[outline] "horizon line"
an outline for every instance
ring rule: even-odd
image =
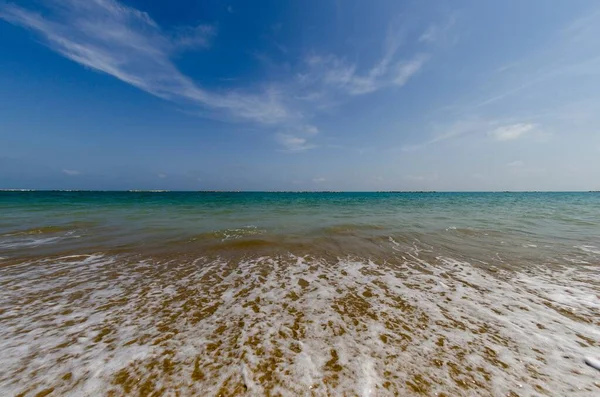
[[[0,192],[97,192],[143,193],[598,193],[600,190],[215,190],[211,189],[203,190],[179,190],[157,189],[42,189],[16,188],[0,188]]]

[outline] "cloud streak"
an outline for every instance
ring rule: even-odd
[[[458,40],[458,36],[452,32],[454,26],[457,21],[458,17],[456,13],[452,13],[448,19],[444,23],[440,24],[433,24],[429,25],[427,29],[421,34],[418,41],[423,43],[432,44],[455,44]]]
[[[276,136],[278,143],[283,147],[285,151],[296,152],[308,150],[317,147],[313,144],[309,143],[307,138],[285,133],[278,133]]]
[[[532,124],[528,124],[520,123],[511,125],[499,127],[495,129],[489,133],[490,137],[497,141],[507,141],[516,140],[536,127]]]
[[[310,100],[319,99],[325,96],[346,95],[355,96],[368,94],[383,89],[396,86],[400,87],[406,84],[413,76],[417,74],[429,59],[430,55],[423,53],[417,53],[403,59],[398,54],[406,33],[404,29],[394,29],[390,27],[384,42],[381,56],[365,68],[342,57],[332,54],[312,54],[304,59],[307,67],[306,72],[299,75],[298,79],[308,92],[303,95]]]
[[[365,73],[359,74],[357,65],[348,63],[344,60],[333,55],[321,56],[311,55],[306,61],[310,71],[305,75],[301,78],[315,85],[321,84],[326,87],[333,88],[350,95],[362,95],[374,92],[387,87],[396,86],[401,87],[423,67],[429,56],[425,54],[418,54],[408,60],[393,62],[396,50],[394,49],[385,54],[380,60]]]
[[[224,90],[206,89],[178,69],[173,59],[183,52],[209,49],[217,35],[216,27],[209,24],[165,28],[152,19],[147,13],[125,5],[116,0],[40,0],[41,12],[22,6],[8,3],[0,3],[0,19],[34,32],[41,38],[41,42],[55,52],[85,67],[111,76],[155,96],[179,104],[184,112],[229,121],[248,121],[266,126],[285,151],[301,151],[316,147],[310,141],[320,132],[317,127],[309,123],[309,119],[322,110],[341,103],[355,96],[364,95],[386,88],[403,86],[420,71],[429,59],[429,54],[421,53],[401,57],[398,53],[402,41],[403,31],[390,29],[384,43],[382,54],[365,69],[334,55],[310,56],[299,67],[298,78],[262,84],[260,89],[246,90],[233,88]]]
[[[448,125],[438,125],[433,127],[435,132],[431,138],[422,142],[414,144],[408,144],[401,147],[401,151],[408,152],[415,151],[423,148],[427,146],[466,135],[479,133],[487,131],[494,126],[497,125],[495,121],[488,121],[474,118],[470,119],[460,120]]]
[[[207,47],[215,34],[215,29],[208,25],[176,28],[172,33],[167,33],[146,13],[121,4],[113,0],[66,1],[49,0],[44,3],[47,9],[43,15],[12,4],[0,5],[0,18],[38,33],[49,48],[69,59],[91,69],[105,73],[158,97],[172,101],[210,108],[214,110],[226,112],[232,116],[265,124],[275,124],[293,118],[292,112],[283,104],[281,93],[272,90],[251,94],[234,91],[224,92],[213,92],[203,89],[188,77],[181,73],[170,58],[179,51]]]
[[[461,112],[477,110],[492,105],[501,105],[520,94],[529,95],[555,89],[556,85],[562,85],[574,78],[596,76],[600,74],[600,57],[598,51],[597,38],[600,33],[600,9],[597,9],[570,23],[556,34],[549,36],[547,43],[534,51],[528,53],[520,59],[513,60],[506,65],[500,67],[485,75],[485,80],[492,82],[491,88],[484,98],[466,106]]]

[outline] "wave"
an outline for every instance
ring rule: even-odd
[[[356,234],[362,232],[367,232],[384,231],[385,229],[382,225],[366,224],[352,224],[341,224],[330,226],[324,227],[319,230],[326,235],[337,235]]]
[[[67,225],[65,226],[51,226],[28,229],[4,234],[0,236],[0,249],[8,250],[27,249],[51,245],[68,240],[77,239],[82,237],[81,230],[72,229],[73,225]]]
[[[0,237],[26,236],[32,235],[47,234],[66,232],[72,230],[71,224],[66,226],[48,226],[38,227],[17,231],[1,234]]]
[[[32,248],[44,245],[56,243],[62,239],[61,237],[48,237],[44,238],[35,238],[21,239],[15,240],[15,239],[4,241],[0,241],[0,249]]]
[[[597,246],[586,245],[582,245],[580,246],[575,246],[575,248],[577,248],[584,252],[592,254],[600,255],[600,248],[596,247]]]

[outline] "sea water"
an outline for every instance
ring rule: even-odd
[[[304,396],[349,395],[528,396],[599,395],[598,372],[584,364],[583,356],[600,357],[600,193],[252,193],[158,192],[0,192],[0,389],[3,395],[265,395]]]

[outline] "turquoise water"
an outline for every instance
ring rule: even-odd
[[[282,245],[301,241],[318,244],[318,237],[366,238],[381,237],[422,238],[441,243],[467,244],[472,239],[478,243],[521,245],[536,245],[541,249],[548,245],[567,251],[578,245],[596,246],[600,239],[600,194],[596,193],[253,193],[141,192],[0,192],[0,199],[0,252],[12,256],[31,252],[32,247],[39,248],[38,252],[49,253],[72,249],[127,247],[134,249],[151,245],[156,249],[173,243],[194,241],[196,245],[215,244],[218,240],[245,239],[275,240]]]
[[[588,396],[600,393],[597,373],[583,363],[584,356],[600,357],[600,193],[210,193],[188,192],[0,192],[0,385],[0,395],[154,395],[410,396],[553,395]]]

